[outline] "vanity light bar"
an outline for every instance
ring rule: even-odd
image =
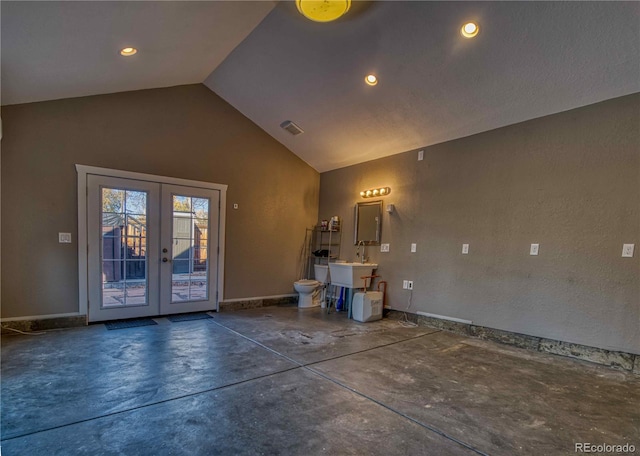
[[[360,192],[360,196],[364,198],[375,197],[384,196],[389,195],[391,191],[390,187],[383,187],[379,188],[366,190]]]

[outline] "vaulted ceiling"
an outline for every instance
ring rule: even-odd
[[[435,2],[400,1],[355,3],[347,16],[333,23],[314,23],[301,17],[292,2],[101,2],[13,2],[1,2],[2,100],[3,105],[202,82],[317,170],[321,172],[465,136],[557,112],[640,91],[640,3],[630,2]],[[479,23],[481,32],[475,39],[463,39],[458,30],[469,19]],[[304,129],[304,133],[293,137],[279,125],[289,119]],[[137,46],[139,53],[128,59],[117,53],[124,46]],[[363,82],[369,72],[378,75],[379,83],[372,87]]]

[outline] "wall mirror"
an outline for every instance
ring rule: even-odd
[[[354,244],[362,242],[366,245],[378,245],[380,242],[381,220],[382,214],[382,200],[377,201],[370,201],[357,203],[355,207],[355,219]]]

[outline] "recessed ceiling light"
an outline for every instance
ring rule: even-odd
[[[476,36],[479,32],[479,26],[473,22],[469,22],[469,23],[464,24],[461,29],[461,33],[463,37],[468,38],[472,38]]]
[[[120,50],[120,54],[123,56],[131,56],[137,53],[137,49],[132,47],[126,47]]]
[[[339,18],[348,12],[351,4],[351,0],[296,0],[296,5],[299,12],[308,19],[318,22],[329,22]]]
[[[365,81],[368,85],[373,86],[377,84],[378,82],[376,75],[370,74],[365,77]]]

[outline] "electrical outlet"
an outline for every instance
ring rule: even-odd
[[[623,244],[622,255],[622,257],[633,257],[634,253],[634,244]]]
[[[538,255],[539,249],[539,244],[531,244],[530,251],[530,255],[534,256]]]
[[[462,254],[466,254],[465,255],[469,253],[469,244],[463,244],[462,247]]]
[[[416,253],[417,249],[417,245],[416,243],[412,243],[411,246],[411,253]]]
[[[380,252],[389,252],[390,250],[390,244],[386,243],[382,243],[380,247]]]
[[[236,209],[236,211],[239,207],[238,203],[234,203],[233,205],[233,209]]]
[[[71,233],[61,233],[60,231],[59,236],[59,243],[71,243],[72,241]]]
[[[424,150],[420,150],[419,152],[418,150],[418,161],[422,161],[424,158]]]
[[[408,288],[409,290],[413,290],[413,281],[408,281]]]
[[[403,289],[408,289],[408,288],[409,284],[408,286],[409,281],[407,280],[403,280]]]

